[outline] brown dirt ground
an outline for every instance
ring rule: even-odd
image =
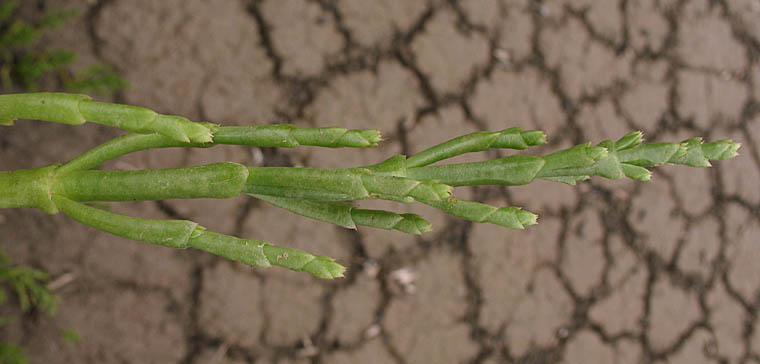
[[[191,219],[219,232],[264,240],[335,257],[349,267],[347,278],[329,282],[279,269],[256,270],[206,254],[144,245],[98,232],[62,217],[31,210],[0,211],[1,246],[13,259],[74,280],[59,289],[59,314],[53,318],[33,314],[1,329],[1,338],[27,346],[35,363],[760,363],[760,40],[760,0],[485,1],[401,0],[104,0],[38,1],[40,5],[76,8],[81,12],[72,22],[45,38],[49,44],[78,51],[77,68],[100,61],[111,62],[133,86],[110,101],[141,105],[163,112],[230,125],[290,122],[299,126],[333,125],[381,130],[387,139],[378,150],[351,151],[304,149],[280,150],[235,147],[136,153],[109,165],[124,169],[170,167],[228,160],[245,164],[343,167],[374,163],[396,153],[412,153],[462,133],[519,126],[547,130],[551,141],[538,154],[581,142],[615,138],[631,130],[643,130],[649,140],[679,140],[694,136],[743,142],[740,157],[703,170],[680,167],[659,168],[649,184],[594,179],[575,188],[541,181],[524,187],[464,189],[456,193],[490,203],[522,206],[541,215],[540,225],[521,231],[468,223],[419,207],[399,207],[428,216],[437,229],[418,238],[367,229],[348,231],[293,215],[246,198],[123,204],[117,210],[145,217]],[[29,168],[66,160],[120,133],[97,125],[74,127],[26,121],[0,131],[0,169]],[[80,345],[67,344],[58,337],[59,328],[74,328],[83,336]]]

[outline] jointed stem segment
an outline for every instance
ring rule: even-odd
[[[361,209],[355,208],[352,204],[343,202],[306,200],[284,197],[250,194],[252,196],[300,215],[327,222],[350,229],[356,229],[357,225],[368,226],[390,230],[396,230],[411,234],[420,234],[431,230],[432,225],[421,217],[415,214],[397,214],[389,211]]]
[[[152,110],[135,106],[104,103],[91,101],[89,96],[83,95],[52,93],[36,93],[34,94],[16,94],[0,95],[0,125],[12,125],[14,120],[20,118],[41,120],[74,125],[80,125],[88,121],[120,128],[140,133],[158,133],[173,139],[186,142],[211,142],[211,131],[208,126],[192,122],[184,117],[159,114]]]
[[[278,247],[262,241],[243,239],[207,231],[195,222],[184,220],[154,220],[124,216],[81,204],[60,195],[52,195],[53,202],[67,215],[84,224],[115,235],[143,242],[181,249],[193,248],[205,251],[255,267],[263,268],[273,265],[288,268],[296,271],[307,272],[321,278],[331,278],[342,277],[345,269],[329,257],[317,256],[300,250]]]
[[[210,124],[212,130],[213,140],[205,143],[189,143],[172,139],[160,134],[129,134],[118,137],[86,152],[63,166],[62,171],[80,170],[91,169],[107,161],[129,153],[150,149],[174,147],[196,147],[205,148],[221,144],[257,146],[264,147],[272,146],[291,147],[302,145],[307,146],[319,146],[335,148],[346,147],[367,147],[376,146],[381,134],[375,130],[351,130],[337,127],[317,128],[306,128],[300,129],[286,124],[259,126],[231,127],[221,127]]]
[[[220,163],[203,166],[137,171],[106,171],[91,170],[106,161],[135,151],[171,147],[210,147],[217,144],[229,144],[271,147],[294,147],[304,145],[328,147],[372,147],[382,139],[376,130],[350,130],[335,127],[302,129],[289,125],[223,127],[208,123],[195,123],[179,116],[161,115],[145,108],[95,102],[83,95],[43,94],[0,95],[0,125],[10,125],[15,118],[31,118],[76,125],[91,121],[136,132],[106,142],[62,166],[53,165],[37,169],[0,172],[0,208],[35,207],[50,213],[61,211],[81,222],[107,232],[132,239],[175,248],[196,248],[256,267],[279,266],[325,278],[342,277],[344,268],[329,258],[253,240],[248,240],[207,231],[193,222],[181,220],[152,220],[123,216],[82,205],[81,201],[126,201],[180,198],[227,198],[244,193],[295,213],[348,228],[368,226],[417,234],[429,231],[432,225],[416,214],[399,214],[387,211],[359,209],[346,201],[378,198],[407,203],[417,201],[470,221],[491,223],[516,229],[535,224],[538,216],[515,207],[496,207],[477,202],[458,199],[451,194],[454,186],[489,185],[523,185],[539,178],[573,184],[594,176],[615,179],[626,176],[639,181],[648,181],[652,173],[646,168],[667,164],[708,167],[711,160],[729,159],[737,155],[739,144],[728,140],[706,143],[697,137],[678,143],[642,143],[641,132],[631,133],[616,141],[606,140],[595,146],[586,143],[543,156],[515,155],[481,162],[437,165],[431,164],[462,154],[496,148],[524,149],[545,143],[545,135],[541,131],[512,128],[497,132],[476,132],[447,141],[407,158],[399,155],[377,164],[358,168],[326,169],[278,167],[247,167],[234,163]]]
[[[302,145],[309,145],[327,147],[366,147],[375,146],[381,140],[379,132],[375,130],[349,130],[337,127],[329,127],[306,129],[299,129],[291,125],[251,126],[247,127],[222,127],[209,123],[197,123],[180,116],[159,114],[152,110],[142,107],[91,101],[90,97],[86,95],[55,93],[35,93],[0,95],[0,125],[12,125],[14,120],[21,118],[42,120],[73,125],[80,125],[88,121],[115,127],[142,134],[151,134],[156,133],[176,142],[191,143],[231,144],[273,147],[294,147]],[[168,146],[191,146],[186,144],[172,144],[167,141],[162,142]]]
[[[530,146],[542,145],[547,141],[544,132],[536,130],[526,131],[516,127],[497,132],[477,132],[458,137],[430,148],[411,157],[407,161],[407,167],[410,168],[424,166],[465,153],[483,151],[492,148],[504,148],[521,150],[526,149]]]

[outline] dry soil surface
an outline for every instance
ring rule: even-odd
[[[522,206],[541,215],[540,224],[520,232],[462,221],[422,207],[391,206],[428,216],[437,229],[418,238],[367,228],[352,232],[296,216],[247,198],[121,204],[118,211],[145,217],[191,219],[215,231],[265,240],[334,257],[349,267],[347,277],[330,282],[279,269],[257,270],[200,252],[151,246],[107,235],[81,225],[60,214],[53,217],[34,210],[0,211],[1,247],[17,260],[72,280],[58,288],[59,312],[53,319],[37,314],[1,328],[4,339],[27,346],[35,363],[760,363],[760,42],[760,0],[468,1],[418,0],[166,0],[40,1],[29,4],[80,9],[74,21],[46,37],[46,42],[78,51],[77,66],[110,61],[133,86],[110,101],[142,105],[162,112],[230,125],[289,122],[299,126],[337,126],[380,129],[387,139],[375,150],[262,149],[237,147],[136,153],[109,164],[111,168],[140,169],[232,161],[250,165],[349,167],[377,162],[396,153],[408,154],[463,133],[516,127],[545,129],[551,142],[535,152],[544,153],[589,140],[594,142],[642,129],[649,141],[730,138],[743,144],[739,157],[707,169],[659,167],[650,183],[594,179],[575,187],[540,181],[525,187],[461,189],[457,194],[495,204]],[[25,121],[0,133],[0,169],[29,168],[66,160],[120,133],[97,125],[74,127]],[[74,346],[58,338],[60,328],[75,328],[83,339]]]

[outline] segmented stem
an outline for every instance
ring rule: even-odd
[[[111,140],[82,154],[62,167],[61,171],[83,170],[93,168],[109,160],[131,153],[144,150],[173,147],[193,147],[206,148],[221,144],[233,145],[293,147],[301,145],[337,148],[342,147],[367,147],[376,146],[381,134],[375,130],[351,130],[337,127],[325,128],[311,128],[299,129],[286,124],[259,126],[231,127],[219,127],[212,124],[207,124],[212,129],[213,141],[206,143],[188,143],[169,138],[159,134],[129,134]]]
[[[190,238],[188,243],[190,247],[209,252],[235,261],[239,261],[250,266],[262,268],[272,266],[277,266],[300,272],[309,273],[319,278],[330,279],[343,277],[345,268],[330,257],[312,254],[301,250],[277,246],[258,240],[245,239],[203,230],[198,235]]]
[[[287,124],[279,124],[275,125],[227,127],[221,127],[213,134],[214,144],[221,144],[246,145],[265,147],[285,147],[289,148],[301,146],[316,146],[333,148],[348,147],[360,148],[376,146],[381,139],[379,131],[375,130],[351,130],[339,127],[304,128],[300,128]]]
[[[12,125],[14,120],[21,118],[55,122],[73,125],[80,125],[88,121],[104,125],[112,126],[139,133],[158,133],[178,141],[203,143],[211,141],[211,131],[208,126],[190,121],[186,118],[179,116],[159,114],[152,110],[136,106],[96,102],[86,95],[82,95],[58,93],[32,93],[28,94],[14,94],[0,95],[0,125]]]
[[[271,204],[300,215],[314,219],[331,223],[345,228],[356,229],[357,225],[362,226],[367,226],[389,230],[396,230],[411,234],[419,234],[430,231],[432,226],[428,221],[415,214],[398,214],[393,212],[378,210],[359,209],[349,203],[343,202],[306,200],[291,198],[251,194],[249,195],[263,200]]]
[[[695,167],[709,167],[709,160],[722,160],[734,157],[741,144],[726,140],[704,143],[698,138],[689,139],[679,143],[650,143],[642,144],[641,132],[633,132],[616,141],[604,141],[595,146],[585,143],[541,157],[527,156],[513,156],[482,162],[419,167],[406,169],[406,175],[414,179],[433,179],[445,184],[453,186],[496,184],[509,186],[526,184],[537,178],[557,181],[573,185],[592,176],[616,179],[626,176],[639,181],[648,181],[652,173],[645,168],[667,164],[680,164]]]
[[[82,204],[60,195],[53,195],[53,200],[60,210],[72,218],[84,224],[115,235],[147,243],[180,249],[195,248],[255,267],[262,268],[274,265],[301,272],[306,272],[321,278],[333,278],[342,277],[345,268],[330,258],[311,254],[301,250],[279,247],[262,241],[244,239],[208,231],[194,222],[185,220],[158,220],[130,217],[109,212]]]
[[[329,201],[358,200],[373,198],[385,199],[407,203],[422,199],[431,200],[439,200],[450,195],[451,187],[434,181],[420,181],[402,177],[375,175],[370,170],[358,168],[352,169],[324,169],[280,167],[249,167],[250,172],[245,186],[244,193],[251,194]]]
[[[84,205],[77,201],[125,201],[182,198],[226,198],[245,193],[301,215],[345,227],[369,226],[415,234],[429,231],[432,225],[418,215],[357,208],[346,201],[378,198],[407,203],[418,201],[463,219],[520,229],[536,223],[537,215],[516,207],[498,207],[452,197],[452,186],[487,185],[524,185],[538,178],[572,184],[596,176],[613,179],[627,177],[641,181],[648,181],[652,174],[647,168],[667,164],[708,167],[711,161],[734,158],[740,145],[729,140],[705,143],[698,137],[677,143],[643,143],[641,132],[630,133],[615,141],[607,140],[595,146],[586,143],[543,156],[515,155],[481,162],[438,165],[430,164],[466,153],[496,148],[524,149],[545,143],[546,137],[542,131],[513,128],[495,132],[476,132],[446,141],[407,158],[399,155],[377,164],[360,168],[326,169],[278,167],[247,167],[234,163],[220,163],[203,166],[137,171],[111,171],[89,170],[108,160],[139,150],[172,147],[208,147],[218,144],[228,144],[273,147],[317,146],[334,148],[375,146],[381,139],[377,130],[351,130],[336,127],[316,128],[297,128],[288,124],[257,126],[222,127],[208,123],[195,123],[181,116],[163,115],[142,107],[95,102],[85,95],[38,93],[34,94],[0,95],[0,125],[11,125],[17,117],[77,125],[90,121],[135,132],[104,143],[62,166],[54,165],[35,169],[0,172],[0,208],[33,207],[52,213],[60,211],[85,224],[118,236],[179,249],[192,248],[202,250],[256,267],[279,266],[325,278],[342,277],[345,268],[329,258],[266,243],[207,231],[196,223],[184,220],[155,220],[123,216]]]
[[[0,95],[0,125],[12,125],[14,120],[21,118],[54,122],[75,125],[80,125],[88,121],[115,127],[142,134],[158,133],[172,140],[187,143],[205,143],[228,144],[273,147],[292,147],[307,145],[336,148],[341,147],[367,147],[376,146],[381,139],[379,132],[375,130],[349,130],[338,127],[306,128],[302,129],[286,124],[261,126],[219,127],[214,124],[193,122],[184,117],[172,115],[164,115],[142,107],[92,101],[88,95],[56,93],[33,93]],[[192,145],[174,145],[165,141],[155,140],[160,146],[194,146]]]
[[[40,209],[50,214],[54,214],[59,211],[51,199],[50,194],[51,187],[58,165],[51,165],[40,168],[34,169],[7,171],[0,171],[0,208],[7,208],[30,207]]]
[[[530,212],[521,209],[517,207],[503,207],[499,208],[489,205],[477,202],[458,199],[452,196],[447,199],[435,201],[423,200],[419,201],[441,210],[451,215],[470,221],[481,223],[490,223],[513,229],[524,229],[525,226],[536,225],[538,216]]]
[[[492,148],[505,148],[522,150],[532,146],[540,145],[546,142],[546,135],[541,131],[536,130],[524,131],[517,127],[515,127],[498,132],[477,132],[458,137],[425,150],[407,159],[407,167],[411,168],[424,166],[465,153],[483,151]]]
[[[209,165],[168,169],[125,171],[88,170],[59,173],[52,188],[53,193],[66,196],[77,201],[125,201],[158,200],[178,198],[230,198],[240,194],[248,176],[248,168],[236,163],[224,162]]]

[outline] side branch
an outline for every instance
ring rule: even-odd
[[[14,120],[21,118],[54,122],[75,125],[80,125],[88,121],[119,128],[139,133],[158,133],[175,140],[187,142],[211,142],[211,131],[209,127],[202,124],[193,122],[184,117],[159,114],[152,110],[135,106],[96,102],[91,100],[89,96],[84,95],[57,93],[0,94],[0,125],[12,125]]]
[[[301,272],[306,272],[321,278],[333,278],[342,277],[345,268],[329,257],[314,255],[301,250],[279,247],[262,241],[244,239],[208,231],[194,222],[185,220],[155,220],[125,216],[105,211],[79,203],[59,195],[53,195],[54,202],[64,213],[81,223],[115,235],[147,243],[180,249],[195,248],[255,267],[262,268],[274,265]]]
[[[302,145],[309,145],[336,148],[341,147],[374,147],[381,139],[379,132],[375,130],[350,130],[338,127],[306,128],[302,129],[288,124],[259,126],[223,127],[209,123],[198,123],[181,116],[160,114],[150,109],[142,107],[93,101],[86,95],[56,93],[0,94],[0,125],[12,125],[14,120],[21,118],[54,122],[72,125],[81,125],[87,121],[119,128],[141,134],[151,134],[156,133],[174,141],[185,143],[177,146],[202,146],[209,143],[228,144],[274,147],[294,147]],[[159,141],[159,145],[168,143]]]

